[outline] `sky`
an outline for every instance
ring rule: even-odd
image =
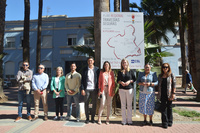
[[[69,17],[78,17],[93,16],[93,0],[43,0],[43,16],[50,15],[66,15]],[[19,20],[23,20],[24,18],[24,0],[7,0],[6,15],[5,21]],[[30,19],[37,19],[38,17],[38,1],[40,0],[30,0],[31,9],[30,12]],[[136,2],[139,6],[139,4],[141,0],[129,0],[130,3]],[[113,12],[113,6],[114,0],[110,0],[111,6],[111,12]]]

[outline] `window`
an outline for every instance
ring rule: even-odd
[[[76,37],[77,39],[76,35],[68,35],[68,46],[75,45],[76,45]]]
[[[51,77],[51,68],[47,67],[46,67],[44,72],[48,74],[49,78]]]
[[[84,37],[84,44],[87,45],[94,45],[94,41],[92,37]]]
[[[44,72],[48,74],[49,78],[51,78],[51,69],[52,65],[51,61],[43,61],[42,63],[45,67],[45,71]]]
[[[23,36],[20,36],[20,47],[23,47]]]
[[[41,47],[44,48],[51,48],[52,46],[52,36],[43,36],[42,41]]]
[[[179,75],[182,75],[182,66],[179,66]]]
[[[15,78],[15,63],[13,62],[6,62],[5,65],[5,69],[4,67],[5,71],[5,77],[9,79],[14,78]]]
[[[175,36],[177,37],[177,43],[180,43],[180,35]]]
[[[5,48],[15,48],[15,38],[13,37],[7,37],[6,40]]]
[[[19,62],[19,69],[22,69],[23,67],[23,61],[21,62]]]

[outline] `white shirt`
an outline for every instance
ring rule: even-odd
[[[59,77],[56,77],[55,80],[55,84],[56,82],[55,87],[55,88],[59,88]]]
[[[94,90],[95,89],[94,78],[94,72],[92,68],[91,70],[88,66],[88,75],[87,86],[87,90]]]
[[[104,85],[108,85],[108,74],[105,75],[105,80]]]

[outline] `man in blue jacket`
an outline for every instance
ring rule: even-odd
[[[96,106],[98,94],[98,84],[99,72],[99,68],[95,66],[94,65],[94,58],[90,56],[87,60],[88,65],[87,67],[83,69],[81,85],[81,90],[82,88],[81,94],[86,97],[84,97],[85,109],[86,120],[85,123],[88,124],[89,122],[89,105],[90,97],[92,100],[92,105],[91,118],[91,122],[94,123],[95,123],[94,116],[95,118],[96,110]]]

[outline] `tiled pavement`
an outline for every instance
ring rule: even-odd
[[[51,133],[60,133],[64,132],[73,133],[71,132],[79,133],[77,132],[86,133],[101,133],[103,132],[108,133],[112,132],[117,133],[141,133],[145,132],[152,133],[179,133],[200,133],[200,122],[182,121],[174,121],[173,126],[166,129],[161,128],[160,121],[154,122],[154,126],[141,126],[142,122],[142,118],[133,117],[133,125],[129,126],[127,125],[123,126],[119,123],[121,123],[121,117],[111,118],[111,121],[109,125],[106,125],[104,120],[102,125],[94,124],[90,123],[86,125],[84,124],[84,120],[80,121],[79,125],[75,122],[73,120],[69,122],[70,121],[52,121],[54,114],[55,116],[54,109],[54,102],[50,96],[49,98],[49,121],[42,121],[43,111],[40,111],[40,119],[33,122],[27,120],[25,115],[26,111],[24,107],[23,114],[23,119],[18,122],[13,122],[17,116],[17,91],[16,87],[11,89],[6,89],[5,92],[9,97],[9,101],[3,104],[0,104],[0,133],[29,133],[29,132],[36,133],[42,133],[46,132]],[[177,101],[174,102],[175,107],[179,107],[184,108],[190,110],[195,110],[200,112],[200,104],[199,102],[184,100],[182,99],[188,99],[187,97],[193,98],[195,96],[191,91],[186,94],[182,94],[181,90],[177,92]],[[32,114],[34,112],[32,107]],[[66,112],[63,114],[66,115]],[[65,108],[66,111],[66,105]]]

